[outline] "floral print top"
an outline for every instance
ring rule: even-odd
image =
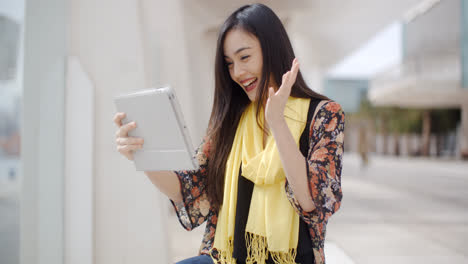
[[[302,209],[287,180],[285,184],[286,193],[291,204],[299,215],[307,224],[312,241],[315,260],[316,264],[325,264],[324,244],[327,224],[329,217],[340,208],[342,198],[341,181],[344,136],[345,116],[344,112],[338,103],[330,100],[325,102],[318,110],[310,125],[308,154],[305,158],[310,192],[316,207],[313,211],[307,212]],[[210,153],[210,140],[205,137],[197,150],[197,157],[200,166],[198,170],[190,170],[174,171],[180,180],[183,201],[177,204],[171,200],[181,224],[187,230],[191,230],[207,221],[206,228],[198,254],[208,254],[212,247],[214,240],[217,221],[217,213],[212,210],[205,190],[207,169]]]

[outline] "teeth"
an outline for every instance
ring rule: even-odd
[[[256,78],[251,81],[243,85],[246,87],[253,83],[253,82],[257,80]]]

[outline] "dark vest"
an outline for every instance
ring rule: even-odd
[[[234,247],[233,256],[237,261],[238,264],[244,264],[247,256],[245,237],[245,231],[252,194],[254,186],[254,183],[242,176],[241,167],[239,171],[238,187],[235,226],[234,237]],[[313,248],[307,224],[300,218],[299,238],[298,240],[297,255],[295,261],[302,264],[314,264],[315,262],[313,252]],[[311,120],[320,99],[311,99],[308,111],[306,126],[300,138],[300,152],[307,158],[309,146],[309,131]],[[265,263],[273,263],[270,255]]]

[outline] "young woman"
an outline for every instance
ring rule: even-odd
[[[200,169],[193,171],[161,171],[145,172],[154,184],[170,198],[184,229],[191,230],[207,221],[206,230],[198,256],[179,262],[184,264],[195,263],[325,263],[324,244],[326,227],[329,217],[339,209],[342,197],[341,177],[345,115],[340,105],[313,91],[304,82],[288,36],[281,22],[271,9],[260,3],[241,7],[228,17],[220,30],[217,45],[215,68],[215,92],[213,108],[206,136],[197,150]],[[119,128],[117,132],[117,149],[129,159],[133,159],[133,151],[142,147],[143,139],[128,137],[128,131],[134,128],[136,124],[120,125],[125,113],[117,113],[114,119]]]

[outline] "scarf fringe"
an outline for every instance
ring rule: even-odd
[[[280,252],[270,252],[270,254],[274,262],[280,264],[286,263],[289,264],[296,264],[295,260],[297,252],[295,249],[289,249],[289,251],[288,253]]]
[[[246,242],[247,254],[246,264],[265,263],[268,257],[269,253],[275,264],[296,264],[295,260],[297,253],[296,249],[292,248],[287,253],[283,252],[273,252],[268,250],[267,245],[266,237],[263,237],[246,231],[245,238]]]
[[[246,264],[252,264],[257,263],[261,264],[266,263],[269,253],[272,258],[275,264],[296,264],[295,260],[297,253],[297,249],[289,249],[288,253],[282,252],[272,252],[267,249],[267,243],[266,238],[246,231],[245,235],[247,252]],[[236,262],[235,258],[232,257],[233,251],[233,240],[231,237],[228,241],[227,249],[226,251],[217,249],[218,255],[217,257],[212,255],[212,250],[210,251],[210,255],[215,263],[226,264],[235,264]]]
[[[276,264],[296,264],[295,260],[297,254],[297,250],[293,248],[289,249],[289,253],[281,252],[275,252],[269,251],[267,245],[266,238],[258,235],[247,232],[245,232],[245,239],[247,250],[247,258],[245,261],[246,264],[265,263],[268,257],[268,252],[275,263]],[[227,250],[221,250],[217,249],[218,255],[217,257],[212,255],[213,251],[210,251],[210,255],[214,263],[227,264],[237,264],[236,259],[232,257],[232,253],[234,250],[234,243],[231,237],[228,241]]]
[[[229,238],[226,246],[227,250],[223,250],[217,249],[218,256],[216,257],[215,258],[212,254],[213,250],[214,249],[210,250],[210,255],[214,263],[227,264],[236,264],[236,260],[232,257],[234,245],[233,244],[233,239],[231,238]]]
[[[246,245],[247,253],[246,264],[252,264],[256,262],[259,263],[265,263],[266,260],[268,255],[267,248],[267,242],[265,237],[262,237],[258,235],[247,232],[246,231],[245,236]]]

